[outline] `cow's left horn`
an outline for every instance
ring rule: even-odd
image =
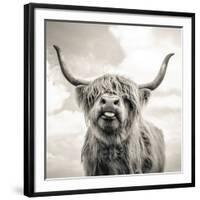
[[[161,83],[164,78],[166,71],[169,60],[171,57],[172,55],[173,57],[174,53],[171,53],[169,54],[165,57],[163,61],[160,69],[159,72],[156,77],[152,82],[144,84],[139,85],[139,89],[144,88],[146,88],[152,90],[156,89]]]
[[[90,82],[89,81],[81,80],[77,78],[76,78],[72,75],[68,69],[64,64],[63,60],[62,60],[60,52],[60,48],[58,46],[54,45],[53,46],[55,49],[57,53],[58,59],[61,69],[62,72],[65,77],[71,84],[75,86],[82,85],[88,85]]]

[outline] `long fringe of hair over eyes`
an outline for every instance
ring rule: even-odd
[[[85,112],[86,115],[88,111],[92,106],[93,106],[95,102],[102,94],[107,93],[114,94],[123,98],[124,99],[128,100],[131,106],[135,107],[137,109],[137,113],[140,113],[141,109],[140,107],[139,96],[139,92],[136,84],[132,81],[122,76],[106,74],[96,79],[90,84],[84,87],[84,88],[81,92],[78,97],[78,101],[79,103],[83,108]]]

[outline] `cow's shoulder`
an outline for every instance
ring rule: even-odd
[[[162,130],[150,122],[146,121],[144,121],[144,122],[140,127],[140,132],[143,144],[143,156],[142,154],[143,159],[143,163],[142,170],[144,173],[155,172],[159,172],[163,171],[164,165],[164,151],[165,147],[164,140],[164,136]]]
[[[158,138],[159,140],[159,137],[161,141],[162,140],[164,139],[163,131],[155,125],[152,123],[148,121],[143,120],[143,121],[140,125],[140,131],[141,135],[144,135],[145,136],[153,139]]]

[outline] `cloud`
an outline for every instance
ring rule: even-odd
[[[61,108],[66,98],[67,99],[70,95],[70,94],[63,85],[59,84],[55,85],[52,81],[48,81],[47,84],[48,91],[47,92],[47,103],[48,115],[53,114],[53,113]]]
[[[90,77],[101,71],[102,67],[109,64],[115,66],[119,64],[123,60],[124,56],[124,52],[122,50],[118,41],[109,30],[109,26],[101,24],[81,23],[48,21],[46,27],[47,39],[47,58],[52,65],[51,68],[57,64],[57,59],[55,55],[55,52],[52,46],[54,44],[58,45],[61,48],[67,64],[72,71],[74,73],[78,76],[80,75],[84,78]]]
[[[83,136],[80,134],[75,135],[73,134],[69,134],[65,135],[52,135],[48,136],[47,145],[48,150],[47,155],[47,178],[59,178],[70,177],[83,176],[83,170],[81,162],[81,148],[83,144]]]
[[[168,89],[175,88],[180,89],[182,82],[182,71],[180,66],[182,65],[182,59],[181,42],[181,29],[167,28],[154,27],[130,26],[111,26],[110,30],[118,39],[121,46],[125,53],[125,58],[120,64],[116,72],[127,76],[134,80],[137,83],[141,83],[148,82],[152,81],[157,74],[164,58],[168,53],[176,53],[170,60],[165,78],[165,80],[162,84],[162,89]],[[110,71],[116,71],[113,67]],[[175,43],[174,40],[180,41]]]
[[[83,113],[76,111],[71,111],[65,110],[63,111],[53,115],[49,115],[47,120],[48,134],[49,135],[60,135],[65,134],[63,135],[74,134],[80,134],[80,133],[84,134],[86,131],[86,127],[84,118]]]

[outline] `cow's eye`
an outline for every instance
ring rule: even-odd
[[[127,105],[130,110],[133,110],[135,106],[127,99],[124,99],[124,104]]]

